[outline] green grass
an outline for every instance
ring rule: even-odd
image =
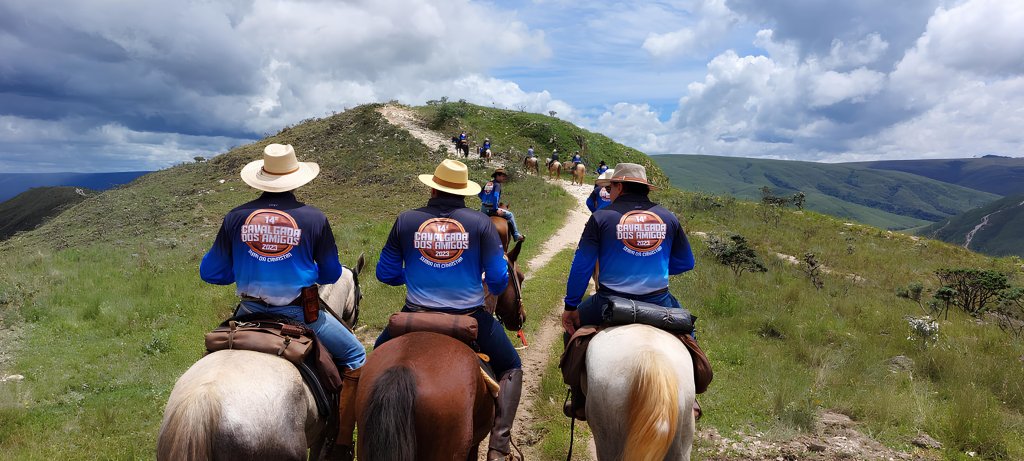
[[[787,197],[799,191],[806,193],[806,208],[882,228],[901,229],[919,226],[951,216],[988,203],[999,198],[997,195],[897,171],[876,170],[861,166],[854,165],[691,155],[660,155],[653,157],[671,179],[673,185],[681,189],[735,196],[742,199],[759,201],[761,197],[760,187],[769,186],[776,195]]]
[[[868,167],[873,169],[901,171],[949,183],[1004,196],[1024,193],[1024,159],[995,156],[984,156],[979,158],[899,160],[888,160],[852,163],[847,165]]]

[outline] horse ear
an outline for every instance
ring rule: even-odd
[[[511,263],[515,263],[516,262],[521,251],[522,239],[521,241],[516,242],[514,246],[511,250],[506,253],[506,256]]]
[[[365,261],[365,254],[361,253],[357,261],[357,263],[354,271],[357,276],[361,271],[364,267]]]

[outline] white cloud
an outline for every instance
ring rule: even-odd
[[[669,58],[681,55],[701,55],[726,35],[739,18],[725,5],[725,0],[705,0],[690,8],[698,19],[695,24],[665,33],[650,33],[642,44],[642,48],[656,58]]]

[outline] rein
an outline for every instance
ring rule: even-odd
[[[571,417],[570,439],[568,452],[567,454],[566,461],[570,461],[572,455],[574,442],[574,438],[575,422],[576,421],[575,417]],[[563,403],[563,407],[569,403],[571,392],[570,390],[567,390],[567,394]]]

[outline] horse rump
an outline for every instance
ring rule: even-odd
[[[383,372],[375,382],[366,409],[366,427],[361,430],[359,436],[363,440],[366,451],[365,458],[371,461],[403,461],[416,459],[416,432],[414,414],[414,409],[416,394],[416,379],[411,369],[404,367],[394,367]]]

